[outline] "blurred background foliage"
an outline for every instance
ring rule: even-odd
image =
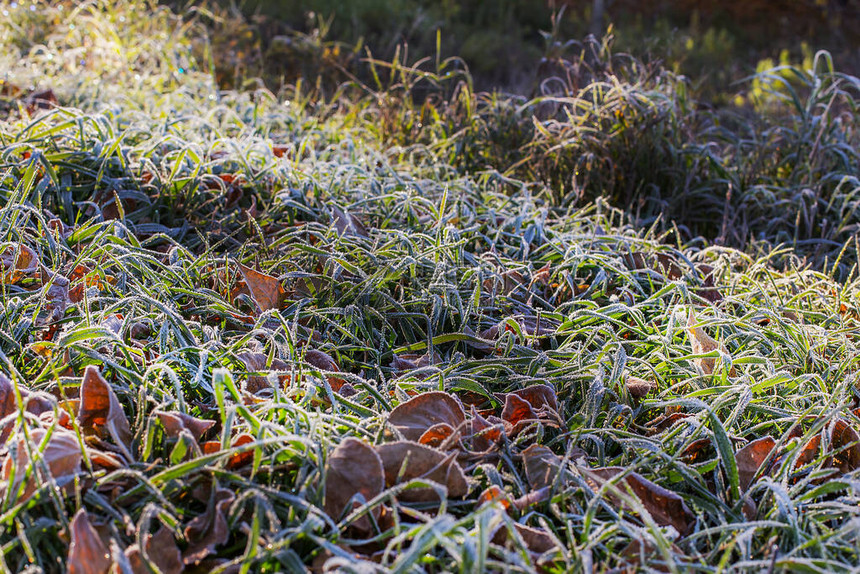
[[[219,59],[212,63],[222,84],[230,87],[253,78],[263,78],[271,90],[301,80],[337,84],[352,74],[366,81],[368,71],[361,61],[372,55],[373,59],[411,64],[423,58],[440,59],[456,56],[462,60],[479,90],[496,89],[533,96],[541,80],[565,61],[581,56],[583,39],[591,32],[598,37],[612,35],[615,51],[628,53],[646,61],[659,61],[665,68],[693,79],[693,89],[698,99],[724,105],[738,94],[728,86],[772,62],[800,64],[816,50],[824,49],[833,54],[836,68],[856,75],[860,66],[860,0],[730,0],[706,3],[696,0],[499,0],[492,2],[473,0],[226,0],[191,9],[210,14],[216,29],[210,40]]]

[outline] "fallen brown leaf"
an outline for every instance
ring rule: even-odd
[[[422,368],[437,364],[440,360],[437,354],[426,353],[421,355],[406,353],[408,354],[395,355],[392,360],[391,367],[399,373]]]
[[[559,475],[563,475],[567,472],[562,465],[563,460],[545,446],[533,444],[522,452],[522,455],[528,483],[534,489],[538,489],[550,486],[555,482]],[[567,480],[562,480],[563,485]]]
[[[468,484],[462,469],[453,456],[427,446],[410,441],[400,441],[376,446],[376,451],[383,464],[386,487],[416,479],[428,479],[446,487],[450,498],[463,497],[468,491]],[[429,487],[406,489],[397,496],[401,500],[411,502],[431,502],[438,501],[439,497],[435,490]]]
[[[41,458],[47,466],[48,470],[58,485],[62,487],[70,483],[74,476],[79,472],[83,456],[78,438],[74,433],[61,428],[55,428],[52,433],[48,442],[41,454]],[[16,491],[23,480],[27,466],[32,463],[27,453],[26,444],[27,439],[23,433],[19,433],[12,443],[14,447],[10,448],[4,459],[2,467],[2,477],[8,487]],[[34,468],[21,495],[19,500],[26,500],[36,491],[41,481],[36,480],[38,475]],[[34,451],[45,438],[47,431],[41,428],[35,428],[30,431],[30,444]],[[10,483],[14,467],[14,482]]]
[[[663,560],[663,556],[659,552],[658,547],[649,541],[644,541],[640,539],[633,539],[620,551],[619,556],[637,572],[642,571],[667,572],[671,571],[668,565],[662,564],[655,564],[655,562]],[[675,554],[680,554],[680,550],[677,546],[673,544],[672,549]]]
[[[418,441],[426,431],[437,424],[444,423],[455,429],[459,428],[465,422],[465,414],[461,405],[455,397],[442,391],[433,391],[420,394],[406,402],[399,405],[389,413],[388,423],[395,427],[407,440]]]
[[[332,205],[331,208],[333,224],[335,228],[340,236],[351,235],[368,238],[369,234],[365,226],[355,217],[351,213],[346,212],[336,205]]]
[[[543,528],[537,528],[518,523],[514,523],[514,530],[519,536],[530,553],[538,555],[557,549],[558,546],[554,538]],[[494,544],[503,545],[507,545],[511,540],[511,535],[507,526],[503,525],[494,533],[492,540]],[[534,559],[538,556],[531,556]]]
[[[70,524],[71,540],[67,562],[68,574],[104,574],[108,572],[112,563],[110,554],[90,521],[86,509],[82,508],[77,511]]]
[[[109,435],[117,445],[122,446],[127,452],[130,447],[132,436],[128,420],[112,388],[102,376],[98,368],[90,364],[85,371],[80,389],[80,405],[78,415],[78,422],[85,431],[94,432],[98,435]]]
[[[304,361],[322,371],[327,371],[340,372],[341,369],[331,356],[324,352],[316,349],[306,349],[304,353]],[[339,392],[345,383],[344,379],[334,376],[328,376],[327,380],[329,384],[334,392]]]
[[[472,450],[479,452],[485,452],[494,447],[501,441],[505,434],[503,420],[493,416],[489,420],[480,415],[473,404],[471,407],[471,419],[466,423],[467,434],[466,438],[470,441]]]
[[[735,455],[739,476],[739,483],[741,490],[746,490],[750,485],[757,472],[776,445],[776,441],[772,437],[766,436],[749,443],[741,449],[737,451]]]
[[[261,312],[271,309],[279,309],[286,296],[286,293],[283,287],[276,277],[254,270],[240,263],[237,263],[238,268],[253,299],[257,304]]]
[[[692,353],[697,355],[709,353],[716,350],[722,355],[730,356],[726,346],[717,341],[707,334],[702,327],[697,326],[697,320],[694,314],[691,312],[688,317],[687,328],[690,338]],[[721,357],[703,357],[694,359],[695,364],[699,366],[706,375],[711,375],[715,371],[718,361],[722,363]],[[732,366],[729,372],[730,376],[736,376],[736,369]]]
[[[157,410],[152,413],[158,416],[167,436],[174,438],[178,436],[182,430],[187,430],[191,433],[195,440],[199,441],[205,432],[215,425],[215,421],[200,419],[184,413],[178,412],[170,412]]]
[[[335,522],[339,521],[346,515],[381,493],[385,486],[385,478],[382,460],[374,448],[362,441],[350,437],[341,442],[330,455],[326,466],[324,494],[324,510]],[[369,515],[363,515],[350,524],[360,536],[372,534],[372,524]],[[381,512],[381,505],[377,505],[369,512],[374,520],[378,520]]]
[[[267,366],[268,356],[262,353],[248,351],[236,354],[237,358],[243,363],[249,373],[261,373],[269,371],[284,371],[288,370],[288,366],[286,362],[276,358],[272,359],[271,365]],[[253,394],[265,389],[271,388],[267,375],[259,374],[249,374],[244,384],[244,389],[248,392]],[[281,385],[289,378],[288,375],[278,375],[277,379]]]
[[[183,554],[183,562],[187,565],[198,563],[214,551],[216,546],[226,543],[230,536],[230,532],[227,521],[227,515],[229,508],[235,499],[235,495],[230,490],[214,487],[210,491],[206,511],[189,522],[185,529],[185,536],[189,543]]]
[[[626,376],[625,383],[626,387],[630,395],[635,399],[641,399],[646,397],[649,393],[657,390],[658,386],[656,382],[651,381],[632,376]]]
[[[182,555],[176,544],[173,533],[162,525],[155,534],[146,534],[144,538],[147,558],[164,574],[182,574],[184,566]],[[125,554],[131,564],[133,574],[150,574],[150,570],[146,565],[139,547],[136,543],[126,549]]]
[[[38,256],[33,249],[20,243],[14,244],[6,244],[0,251],[0,278],[4,284],[15,284],[25,277],[35,274],[38,269],[39,263]]]
[[[682,535],[688,533],[696,518],[678,494],[668,490],[648,480],[635,472],[626,474],[622,480],[608,487],[609,499],[616,506],[633,510],[623,499],[620,495],[629,495],[627,488],[635,495],[657,524],[673,526]],[[625,473],[626,469],[622,467],[609,467],[595,468],[577,467],[582,476],[595,492],[612,479]]]
[[[830,444],[833,449],[841,452],[834,453],[827,461],[826,466],[834,466],[844,473],[848,473],[860,467],[860,436],[854,428],[845,420],[840,418],[833,421],[825,431],[830,431]]]

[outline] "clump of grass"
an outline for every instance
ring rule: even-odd
[[[857,79],[834,71],[828,53],[820,52],[809,70],[786,66],[761,73],[774,92],[773,105],[765,116],[741,109],[712,112],[699,109],[688,93],[687,80],[624,55],[612,55],[609,45],[587,44],[557,67],[564,71],[542,83],[544,93],[532,100],[497,94],[474,94],[468,83],[460,83],[450,96],[425,101],[419,107],[406,98],[397,100],[394,127],[381,134],[386,141],[403,144],[405,139],[417,140],[429,147],[435,160],[456,166],[461,173],[493,171],[529,186],[555,206],[583,205],[601,196],[629,211],[640,225],[650,225],[659,220],[666,230],[676,224],[688,237],[705,236],[716,242],[742,248],[752,241],[790,243],[818,267],[834,260],[853,236],[858,220],[856,205],[858,158],[856,151]],[[412,77],[397,84],[407,91],[419,80],[443,78],[441,74],[412,70]]]
[[[266,91],[224,92],[191,60],[188,21],[159,8],[132,1],[77,11],[39,5],[50,23],[45,42],[60,63],[51,69],[39,51],[20,56],[15,74],[42,69],[44,85],[55,88],[61,107],[40,111],[16,105],[0,123],[0,226],[2,371],[21,389],[50,405],[38,418],[17,401],[3,421],[15,435],[41,427],[75,434],[83,464],[57,477],[44,443],[4,442],[6,461],[30,449],[15,471],[43,478],[29,497],[7,486],[0,504],[0,545],[6,569],[63,570],[73,516],[84,508],[119,564],[163,525],[181,552],[190,555],[201,523],[227,525],[196,567],[221,572],[234,565],[260,572],[296,571],[316,565],[429,571],[496,569],[566,571],[586,562],[603,569],[669,566],[708,572],[721,563],[751,569],[851,569],[856,562],[857,466],[835,466],[857,447],[834,432],[840,423],[856,430],[859,284],[849,253],[813,271],[791,246],[754,253],[692,240],[680,229],[643,228],[650,204],[631,215],[601,198],[579,206],[558,188],[577,146],[593,145],[592,181],[631,201],[644,191],[625,191],[605,157],[651,182],[643,143],[612,127],[650,117],[659,123],[652,146],[699,124],[676,116],[680,85],[671,75],[627,84],[608,70],[577,93],[529,101],[474,94],[466,82],[446,87],[443,66],[420,80],[442,92],[418,103],[414,70],[393,62],[394,76],[359,97],[347,86],[335,101],[310,101],[297,89],[284,98]],[[325,492],[333,451],[351,437],[378,446],[395,438],[388,412],[414,395],[435,389],[472,402],[489,416],[503,413],[499,394],[547,384],[557,396],[557,421],[543,417],[507,434],[493,453],[463,464],[470,492],[440,505],[402,501],[403,484],[388,487],[343,518],[325,513]],[[786,175],[787,186],[804,186],[836,160],[855,161],[836,142],[854,137],[833,113],[850,102],[846,79],[833,75],[794,132],[772,132],[774,139],[821,133],[816,154]],[[82,373],[97,365],[115,393],[132,434],[130,454],[73,423]],[[581,469],[621,466],[680,496],[693,516],[689,533],[657,521],[641,500],[610,485],[595,489]],[[711,169],[734,178],[732,163],[712,165],[719,158],[755,163],[739,144],[704,145],[710,124],[680,141],[700,163],[694,171],[674,146],[661,151],[700,186]],[[531,445],[542,445],[559,458],[559,481],[521,510],[478,499],[493,486],[513,500],[534,495],[523,453]],[[742,492],[735,453],[762,436],[777,443],[767,464]],[[116,70],[107,86],[94,68],[74,74],[72,53],[93,41],[95,58],[123,57],[132,70]],[[160,413],[181,413],[216,423],[202,438],[172,432]],[[261,305],[236,263],[261,272],[279,294],[271,305]],[[360,541],[350,526],[384,506],[397,518]],[[692,353],[690,315],[725,351]],[[154,42],[147,53],[122,51],[131,30]],[[551,548],[541,553],[516,526],[550,537]],[[651,395],[633,397],[629,376],[653,382]],[[557,105],[551,120],[532,115],[542,102]],[[418,368],[404,368],[410,354],[427,354]],[[850,209],[831,240],[854,224]],[[847,193],[826,209],[847,209],[851,195]],[[132,17],[151,8],[152,19]]]

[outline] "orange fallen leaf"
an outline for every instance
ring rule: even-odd
[[[512,426],[511,434],[516,434],[529,424],[539,421],[555,425],[559,424],[558,406],[555,391],[547,385],[538,384],[503,395],[498,395],[506,401],[500,418]]]
[[[697,462],[700,456],[706,448],[710,446],[712,442],[712,438],[701,438],[693,441],[688,445],[684,449],[681,456],[686,464],[692,464]]]
[[[499,502],[506,510],[511,508],[512,504],[507,493],[502,488],[497,485],[492,485],[480,494],[477,501],[479,505],[482,505],[494,502]]]
[[[768,457],[776,445],[776,441],[772,437],[766,436],[749,443],[744,447],[736,452],[735,456],[739,475],[739,485],[742,490],[746,490],[750,485],[754,477]]]
[[[132,436],[128,420],[112,388],[103,377],[97,367],[89,364],[85,371],[80,389],[80,405],[78,415],[79,424],[85,431],[94,432],[100,436],[109,435],[117,445],[124,447],[127,453],[130,446]]]
[[[539,417],[532,407],[530,403],[515,394],[508,394],[505,398],[505,404],[500,417],[511,426],[511,434],[515,435],[527,425],[531,423],[539,421]]]
[[[455,434],[455,429],[446,423],[438,423],[428,429],[423,433],[418,441],[421,444],[435,448],[439,448]]]
[[[37,253],[31,248],[19,243],[14,244],[7,244],[0,249],[0,277],[5,284],[15,284],[26,276],[35,274],[38,269],[39,262]]]
[[[556,394],[554,389],[548,385],[544,384],[536,384],[525,388],[514,391],[509,394],[514,394],[527,401],[537,413],[542,413],[548,410],[555,414],[558,414],[558,406]]]
[[[254,270],[240,263],[237,263],[238,268],[252,297],[258,306],[261,312],[271,309],[279,309],[286,296],[286,293],[283,287],[276,277]]]
[[[433,391],[420,394],[406,402],[399,405],[389,413],[388,422],[395,427],[407,440],[418,441],[427,430],[440,423],[445,423],[455,430],[465,422],[465,414],[461,405],[455,397],[445,392],[439,391]]]
[[[86,510],[81,508],[75,515],[70,524],[71,540],[67,562],[68,574],[104,574],[108,572],[112,564],[110,554],[95,529],[90,522]]]

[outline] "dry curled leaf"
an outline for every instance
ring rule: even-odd
[[[276,310],[280,307],[286,296],[286,292],[278,279],[272,276],[252,269],[240,263],[237,263],[238,268],[253,299],[258,306],[261,312],[272,309]]]
[[[184,413],[178,412],[169,412],[157,410],[152,413],[158,416],[167,436],[175,438],[179,435],[182,430],[187,430],[191,433],[195,440],[199,441],[205,432],[215,425],[215,421],[200,419]]]
[[[0,419],[13,414],[18,411],[17,401],[15,393],[15,385],[4,373],[0,372]],[[18,391],[25,405],[25,410],[30,413],[38,416],[46,412],[53,412],[53,406],[50,400],[45,396],[41,394],[33,392],[18,384]]]
[[[513,523],[514,530],[530,553],[536,555],[540,555],[549,552],[558,548],[556,541],[545,529],[533,527],[518,523]],[[512,541],[511,534],[508,527],[502,525],[494,534],[492,540],[494,544],[505,545]]]
[[[707,334],[702,327],[697,326],[697,320],[694,314],[691,312],[688,317],[687,328],[690,338],[692,353],[696,355],[707,354],[716,350],[722,355],[731,357],[725,345],[717,341]],[[693,360],[702,370],[707,375],[713,374],[719,361],[721,362],[721,357],[701,357]],[[736,371],[733,365],[729,372],[730,376],[736,376]]]
[[[594,468],[578,467],[579,471],[594,492],[598,492],[604,485],[619,475],[625,475],[622,479],[608,486],[609,499],[614,505],[634,511],[624,500],[624,496],[629,496],[628,487],[658,525],[670,525],[683,535],[687,533],[693,525],[695,517],[681,496],[658,485],[646,479],[637,473],[626,473],[626,469],[622,467],[610,467]]]
[[[448,496],[454,498],[464,496],[468,491],[468,484],[462,469],[455,459],[454,454],[448,454],[430,447],[410,441],[400,441],[376,446],[376,450],[383,464],[386,487],[416,479],[427,479],[446,487]],[[397,496],[401,500],[411,502],[433,502],[439,500],[439,496],[433,488],[427,487],[406,489]]]
[[[333,224],[335,228],[340,236],[351,235],[368,238],[369,234],[365,226],[355,217],[351,213],[346,212],[336,205],[332,205],[331,208]]]
[[[102,376],[97,367],[91,365],[86,368],[80,389],[80,405],[78,415],[78,422],[85,431],[94,432],[100,436],[109,435],[117,445],[124,447],[128,452],[132,436],[128,420],[112,388]]]
[[[55,428],[42,452],[38,455],[45,464],[58,486],[69,484],[80,469],[83,456],[78,438],[74,433],[61,428]],[[8,487],[16,491],[24,479],[27,468],[33,462],[29,457],[26,446],[27,438],[23,433],[18,433],[5,457],[2,467],[2,477]],[[38,474],[34,466],[19,500],[25,500],[35,492],[42,481],[37,479]],[[36,428],[29,431],[30,445],[35,455],[47,434],[47,430],[40,428]],[[14,470],[14,481],[10,482]]]
[[[437,424],[444,423],[455,429],[459,428],[465,421],[465,414],[461,405],[457,399],[450,394],[440,391],[433,391],[420,394],[392,410],[387,421],[398,430],[407,440],[418,441],[426,431]]]
[[[493,416],[487,419],[480,415],[473,404],[471,407],[471,417],[466,426],[466,438],[469,442],[472,449],[477,452],[485,452],[496,446],[502,439],[505,435],[503,420]]]
[[[271,364],[267,366],[268,356],[262,353],[252,352],[237,353],[237,358],[243,363],[249,373],[259,373],[257,374],[249,374],[244,384],[244,390],[250,393],[256,393],[262,390],[271,388],[268,375],[260,374],[270,371],[284,371],[288,370],[288,366],[286,362],[276,358],[272,359]],[[276,377],[280,385],[283,384],[290,376],[281,374]]]
[[[409,353],[394,356],[390,365],[396,372],[401,373],[426,367],[437,364],[440,360],[438,354],[428,352],[421,355]]]
[[[330,455],[326,467],[325,480],[324,511],[336,522],[381,493],[386,485],[382,461],[375,449],[366,443],[354,438],[347,438],[337,446]],[[371,534],[372,530],[370,517],[363,515],[350,524],[359,536]],[[375,520],[380,517],[381,506],[377,505],[369,512]]]
[[[827,461],[826,466],[832,466],[840,469],[841,472],[848,473],[860,467],[860,436],[856,430],[845,420],[840,418],[833,421],[824,432],[830,432],[830,445],[832,449],[836,451]]]
[[[112,563],[108,550],[89,520],[86,510],[82,508],[75,515],[70,523],[71,537],[67,565],[69,574],[104,574],[108,572]]]
[[[538,421],[546,422],[552,424],[558,424],[558,406],[555,391],[547,385],[539,384],[499,396],[506,401],[500,418],[512,426],[511,434],[516,434],[529,424]]]
[[[538,489],[551,486],[560,475],[566,474],[566,470],[562,467],[562,459],[545,446],[533,444],[522,452],[522,455],[528,483],[534,489]]]
[[[182,574],[184,567],[182,555],[176,544],[173,533],[163,525],[155,534],[148,534],[144,535],[146,554],[151,563],[159,569],[162,574]],[[125,554],[132,568],[133,574],[150,574],[150,569],[146,566],[140,548],[136,543],[125,549]]]
[[[735,456],[739,475],[739,485],[742,490],[746,490],[750,485],[758,470],[766,460],[776,445],[776,441],[771,437],[765,436],[749,443],[744,447],[736,452]]]
[[[205,512],[191,520],[185,528],[185,536],[189,543],[183,554],[183,561],[185,565],[198,563],[214,551],[216,546],[226,543],[230,536],[230,532],[227,520],[228,511],[236,496],[230,490],[214,487],[210,491]]]
[[[35,274],[38,269],[39,261],[36,252],[31,248],[22,244],[16,243],[14,244],[7,244],[0,248],[0,277],[5,284],[15,284],[25,277]]]
[[[628,393],[635,399],[641,399],[647,396],[651,392],[656,391],[658,387],[655,382],[632,376],[626,376],[625,383]]]
[[[322,371],[337,372],[341,370],[338,365],[332,357],[326,353],[322,351],[314,349],[306,349],[304,353],[304,361]],[[334,376],[328,376],[327,380],[329,384],[334,392],[339,392],[345,383],[344,379]]]

